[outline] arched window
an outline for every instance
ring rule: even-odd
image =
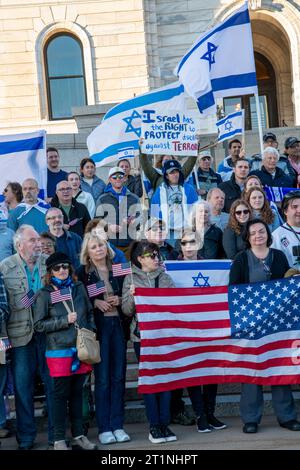
[[[65,33],[61,33],[51,37],[46,44],[44,49],[46,70],[49,119],[55,120],[72,118],[71,108],[75,106],[83,106],[87,104],[86,87],[84,71],[84,63],[81,43],[75,36]]]

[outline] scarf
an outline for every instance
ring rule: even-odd
[[[72,287],[74,284],[72,279],[71,276],[68,276],[67,279],[63,280],[57,278],[53,276],[51,278],[51,283],[56,287],[60,289],[63,289],[68,287]]]

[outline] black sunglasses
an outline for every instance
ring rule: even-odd
[[[160,256],[158,252],[154,252],[152,253],[146,253],[143,255],[141,256],[144,258],[151,258],[153,260],[156,258],[160,259]]]
[[[59,272],[61,268],[64,270],[66,270],[70,268],[70,265],[67,263],[61,263],[63,264],[58,264],[52,267],[52,270],[55,272]]]
[[[238,215],[244,214],[245,215],[249,214],[250,211],[247,209],[243,210],[239,210],[235,211],[235,214]]]
[[[191,240],[181,241],[181,245],[186,246],[184,245],[191,244],[196,244],[196,240],[195,239]]]

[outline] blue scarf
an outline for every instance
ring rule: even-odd
[[[72,279],[71,276],[68,276],[67,279],[63,280],[57,278],[53,276],[51,278],[51,283],[57,287],[57,288],[61,289],[69,287],[72,287],[74,284]]]

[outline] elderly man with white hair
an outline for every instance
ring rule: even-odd
[[[51,419],[51,384],[45,360],[45,340],[44,335],[34,333],[32,307],[35,293],[42,287],[42,279],[46,272],[45,262],[46,258],[41,252],[41,244],[40,237],[36,230],[30,225],[22,225],[16,232],[14,236],[14,246],[17,253],[0,262],[0,267],[6,291],[8,295],[9,315],[6,325],[8,337],[12,345],[11,354],[11,363],[14,385],[17,427],[16,437],[20,450],[28,450],[32,448],[36,435],[36,426],[34,416],[34,387],[35,375],[38,368],[46,390],[48,414],[48,435],[49,445],[53,442],[53,431]]]
[[[266,147],[262,154],[262,165],[261,170],[257,170],[250,172],[249,176],[254,175],[258,176],[263,186],[278,187],[293,187],[293,182],[290,177],[285,174],[283,170],[278,167],[279,156],[279,152],[273,147]]]

